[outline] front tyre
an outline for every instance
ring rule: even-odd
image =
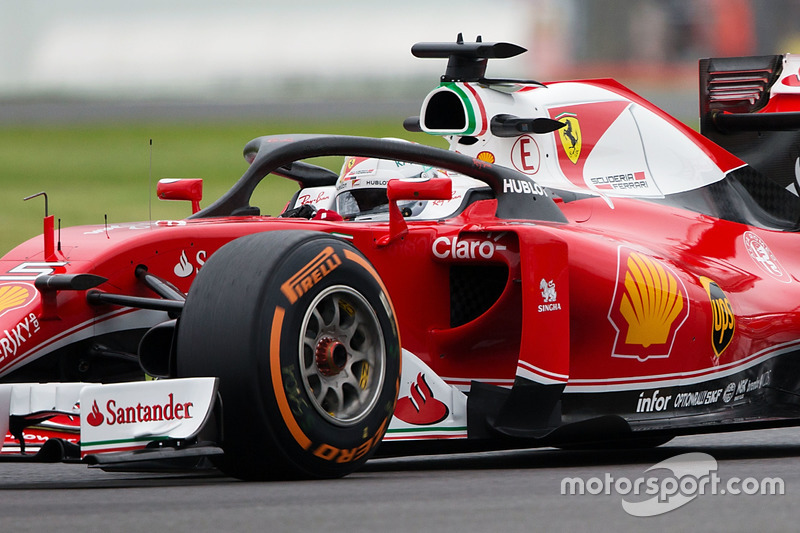
[[[179,376],[220,376],[224,456],[218,466],[227,474],[246,479],[338,478],[357,469],[372,455],[387,429],[397,397],[400,368],[400,345],[393,311],[384,287],[371,264],[351,244],[318,232],[279,231],[241,237],[219,249],[206,263],[191,287],[178,327],[177,354]]]

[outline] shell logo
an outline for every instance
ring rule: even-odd
[[[482,151],[475,157],[479,160],[484,161],[490,163],[495,163],[495,157],[493,153],[488,151]]]
[[[664,267],[650,259],[634,252],[628,258],[625,276],[625,289],[620,305],[620,312],[629,325],[625,343],[630,344],[640,344],[645,347],[666,342],[670,327],[684,306],[683,296],[677,291],[677,280]]]
[[[689,315],[688,294],[680,278],[666,265],[639,252],[619,248],[617,284],[609,315],[609,319],[617,332],[612,356],[636,358],[642,361],[651,358],[663,358],[669,356],[678,331]]]
[[[5,285],[0,285],[0,316],[10,310],[23,307],[32,301],[36,291],[31,287],[27,285],[17,284],[7,284]]]

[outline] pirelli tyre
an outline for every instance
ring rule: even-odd
[[[220,248],[205,264],[190,289],[177,330],[177,369],[180,376],[219,376],[222,405],[222,444],[225,454],[216,465],[225,473],[244,479],[338,478],[357,469],[372,455],[384,435],[393,413],[399,387],[400,345],[394,313],[384,285],[369,262],[351,244],[323,233],[303,231],[277,231],[242,237]]]

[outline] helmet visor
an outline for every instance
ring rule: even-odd
[[[336,210],[344,219],[350,219],[356,216],[368,215],[388,212],[388,201],[386,189],[357,189],[355,190],[343,191],[336,196]]]

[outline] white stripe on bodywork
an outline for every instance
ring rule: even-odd
[[[705,382],[730,376],[738,373],[776,357],[795,351],[800,347],[800,340],[796,340],[777,345],[757,352],[741,360],[701,370],[654,375],[597,379],[570,379],[565,389],[566,393],[593,393],[611,391],[639,390],[645,387],[650,388],[689,385]]]
[[[95,317],[70,328],[40,343],[27,352],[20,355],[13,364],[2,370],[1,376],[9,373],[43,356],[73,343],[99,335],[120,331],[149,328],[168,319],[168,313],[160,311],[126,308]]]
[[[568,382],[568,376],[544,370],[525,361],[520,360],[517,367],[516,376],[524,378],[539,383],[547,385],[553,385],[551,384],[562,385]]]

